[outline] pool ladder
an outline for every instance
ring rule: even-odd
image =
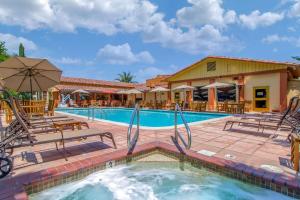
[[[135,108],[132,114],[130,122],[127,133],[127,140],[128,150],[131,151],[133,150],[135,145],[137,141],[139,136],[140,118],[140,108],[138,102],[135,106]],[[136,129],[134,136],[133,137],[131,136],[132,132],[133,124],[136,116],[137,120]]]
[[[178,144],[178,139],[180,139],[186,149],[190,149],[192,141],[192,138],[190,129],[184,117],[180,107],[177,103],[175,106],[175,113],[174,111],[175,117],[174,122],[175,136],[175,140]],[[136,104],[133,112],[131,118],[127,133],[127,140],[128,150],[131,151],[132,151],[137,141],[139,136],[140,120],[140,109],[139,104]],[[186,142],[184,138],[180,132],[179,132],[177,124],[178,112],[184,124],[186,131],[187,131],[188,141]],[[131,137],[133,125],[136,116],[137,120],[136,129],[134,136],[132,137]]]
[[[99,110],[101,115],[101,118],[104,119],[105,119],[106,115],[106,112],[101,108],[92,107],[88,107],[88,120],[92,119],[93,122],[95,118],[95,109]]]
[[[176,103],[175,108],[175,117],[174,122],[175,136],[175,140],[179,145],[178,140],[179,138],[183,144],[184,145],[186,149],[190,149],[192,141],[192,138],[190,129],[187,122],[186,121],[184,117],[181,109],[179,105],[179,104]],[[187,136],[188,140],[187,143],[184,138],[180,132],[179,132],[177,122],[178,117],[178,113],[179,113],[184,125],[187,132]]]

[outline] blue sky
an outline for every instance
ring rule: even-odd
[[[47,58],[64,71],[64,75],[109,80],[114,80],[121,71],[130,71],[135,75],[137,81],[141,82],[158,74],[169,74],[177,71],[208,55],[216,55],[287,61],[293,61],[292,56],[300,55],[300,0],[207,0],[63,0],[1,0],[0,9],[0,40],[5,41],[10,53],[16,52],[20,41],[24,44],[27,56]]]

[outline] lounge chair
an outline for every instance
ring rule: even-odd
[[[295,96],[296,97],[291,98],[289,102],[289,104],[287,108],[284,112],[280,113],[276,112],[264,112],[260,114],[246,114],[242,115],[241,119],[264,119],[270,121],[280,121],[281,118],[285,116],[290,115],[297,110],[300,105],[300,101],[299,97]]]
[[[58,149],[58,143],[62,144],[65,161],[67,158],[65,146],[65,142],[67,141],[79,139],[85,139],[89,137],[99,136],[103,143],[103,137],[106,137],[112,140],[113,145],[115,149],[117,148],[112,133],[108,132],[101,132],[96,129],[88,129],[73,131],[68,131],[66,134],[62,131],[56,133],[48,134],[46,137],[40,134],[38,135],[33,135],[31,131],[21,117],[14,106],[13,101],[10,105],[12,109],[15,116],[15,120],[7,127],[5,135],[1,138],[0,147],[0,164],[1,162],[0,171],[0,178],[4,177],[11,171],[12,167],[11,158],[10,160],[10,155],[7,155],[6,150],[11,150],[11,154],[14,148],[38,145],[48,143],[55,143],[57,151]],[[8,163],[2,165],[4,162]]]
[[[38,121],[44,121],[49,120],[54,121],[58,119],[60,120],[64,118],[68,118],[69,117],[65,115],[55,116],[47,116],[31,117],[31,119],[25,111],[20,104],[19,100],[18,99],[14,97],[9,97],[12,98],[13,98],[16,107],[21,114],[22,116],[26,116],[31,122]]]
[[[19,104],[17,99],[9,96],[10,102],[13,102],[16,108],[18,113],[23,120],[27,124],[29,128],[31,128],[33,133],[43,133],[56,132],[59,130],[53,126],[55,122],[70,121],[75,120],[72,118],[66,117],[68,116],[54,118],[54,117],[39,118],[40,120],[37,119],[32,121],[33,120],[30,120],[27,114],[22,108]],[[84,122],[83,125],[87,126]]]
[[[229,125],[231,130],[234,124],[243,125],[253,126],[258,128],[259,132],[261,128],[263,133],[265,128],[273,128],[277,130],[280,128],[291,128],[290,124],[286,123],[286,120],[298,111],[299,102],[300,100],[298,97],[293,97],[295,98],[292,98],[286,111],[284,112],[280,115],[260,115],[254,116],[242,117],[241,119],[233,120],[227,120],[225,124],[223,130],[226,130]]]

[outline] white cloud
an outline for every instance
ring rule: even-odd
[[[18,51],[19,44],[21,43],[24,45],[25,49],[25,54],[26,52],[27,51],[35,50],[37,49],[37,45],[32,41],[22,37],[18,37],[14,35],[10,34],[0,33],[0,41],[4,41],[6,46],[6,47],[10,53],[17,53]]]
[[[142,68],[135,73],[136,80],[139,82],[145,82],[146,79],[152,78],[158,75],[172,74],[173,73],[179,69],[176,66],[172,65],[168,67],[153,67],[155,66],[146,67]]]
[[[81,59],[75,58],[65,57],[63,57],[59,59],[55,59],[54,61],[61,64],[66,64],[75,65],[79,65],[83,63]]]
[[[10,25],[18,25],[30,30],[41,28],[49,28],[58,31],[74,31],[78,28],[84,28],[108,35],[111,35],[121,31],[130,32],[136,32],[142,30],[143,27],[155,20],[156,16],[155,12],[157,8],[155,5],[146,0],[92,0],[88,1],[70,0],[2,0],[0,10],[0,23]]]
[[[99,59],[103,59],[106,63],[113,64],[126,65],[135,63],[139,62],[148,63],[153,63],[154,59],[151,54],[147,51],[143,51],[136,54],[133,53],[129,44],[125,43],[126,44],[119,45],[113,46],[115,45],[108,44],[106,45],[98,51],[97,55]]]
[[[288,31],[292,32],[296,32],[296,28],[294,27],[288,27]]]
[[[201,25],[210,24],[215,26],[222,27],[226,25],[227,24],[234,23],[236,20],[236,15],[235,11],[231,10],[225,12],[222,6],[223,1],[221,0],[188,0],[188,2],[193,5],[190,7],[184,7],[177,11],[176,15],[178,19],[180,25],[186,26],[190,26]]]
[[[190,7],[185,7],[177,11],[177,18],[166,21],[163,14],[157,11],[157,6],[152,3],[148,0],[92,0],[88,1],[70,0],[2,0],[0,10],[0,24],[13,25],[17,25],[29,30],[40,29],[48,29],[56,31],[69,32],[73,32],[80,28],[89,30],[108,35],[116,34],[120,32],[131,33],[141,33],[145,42],[149,42],[158,43],[165,47],[174,49],[193,54],[206,53],[222,53],[233,50],[240,49],[239,44],[230,36],[224,35],[223,28],[228,24],[236,22],[236,13],[232,10],[224,10],[222,7],[222,0],[188,0],[193,5]],[[138,58],[134,58],[130,53],[126,55],[119,55],[122,61],[111,60],[110,62],[123,63],[122,58],[128,56],[129,62],[135,62],[136,59],[140,60],[144,59],[151,64],[151,55],[147,52],[141,52]]]
[[[262,42],[270,44],[272,43],[281,42],[287,42],[291,44],[297,46],[295,47],[300,47],[300,37],[284,36],[280,36],[276,34],[272,34],[274,35],[269,35],[262,39]]]
[[[256,10],[254,11],[248,15],[243,14],[239,16],[239,18],[242,24],[248,28],[253,30],[259,27],[269,26],[274,24],[279,21],[283,20],[284,16],[284,14],[282,13],[278,13],[268,12],[262,13],[258,10]]]
[[[224,52],[234,50],[238,50],[242,47],[231,38],[227,36],[222,35],[221,31],[217,29],[211,25],[206,25],[199,29],[191,28],[187,31],[184,32],[183,29],[175,28],[166,23],[162,21],[158,23],[151,27],[148,27],[144,34],[144,42],[156,42],[160,43],[165,47],[174,48],[192,54],[210,54]]]
[[[294,0],[294,3],[291,8],[289,12],[289,16],[294,17],[300,17],[300,0]]]

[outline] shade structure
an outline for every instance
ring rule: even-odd
[[[21,57],[11,57],[5,61],[0,63],[0,78],[3,82],[4,87],[7,88],[12,89],[18,92],[28,92],[39,91],[46,91],[50,88],[56,85],[60,82],[62,71],[55,66],[46,59],[31,58]]]
[[[217,88],[224,88],[233,86],[233,84],[228,83],[214,82],[214,83],[207,85],[201,88],[202,89],[207,89],[214,88],[215,90],[215,97],[217,103],[218,101],[218,93]]]
[[[200,89],[218,88],[223,88],[233,86],[233,84],[226,83],[216,82],[211,84],[210,84],[203,87]]]
[[[172,89],[174,91],[179,91],[190,90],[194,90],[195,88],[196,87],[185,85],[181,85]]]
[[[150,92],[157,93],[161,94],[160,95],[160,100],[162,103],[162,96],[161,96],[163,92],[166,92],[171,91],[169,89],[159,86],[155,88],[150,91]],[[156,94],[155,95],[155,105],[157,101],[156,97]]]
[[[131,90],[127,90],[126,93],[127,94],[142,94],[142,92],[136,89],[129,89]]]
[[[158,87],[157,87],[151,90],[150,92],[167,92],[171,90],[168,89],[160,86]]]
[[[121,90],[117,91],[117,94],[128,94],[127,91],[129,90]]]
[[[85,94],[89,94],[89,92],[85,90],[81,89],[79,89],[74,91],[73,90],[72,94],[77,93]]]

